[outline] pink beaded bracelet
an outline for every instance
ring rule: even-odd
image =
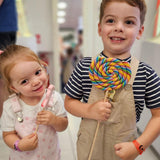
[[[14,144],[14,148],[16,151],[20,151],[21,153],[21,151],[18,146],[20,140],[16,140]]]

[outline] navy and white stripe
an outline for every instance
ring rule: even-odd
[[[160,79],[153,69],[149,66],[146,64],[140,61],[138,69],[133,85],[133,90],[135,102],[135,106],[137,122],[138,122],[140,118],[140,114],[142,113],[144,106],[145,106],[150,109],[156,108],[160,107]],[[91,89],[92,85],[91,81],[89,77],[89,67],[91,63],[92,59],[91,57],[84,57],[78,64],[74,70],[67,84],[64,89],[66,94],[73,98],[80,100],[82,99],[83,101],[87,103]],[[130,63],[131,59],[131,57],[128,58],[124,60],[128,62]]]

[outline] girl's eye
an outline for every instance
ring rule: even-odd
[[[113,19],[109,19],[105,22],[108,23],[114,23],[114,20]]]
[[[134,22],[130,20],[128,20],[127,19],[126,24],[134,24]]]
[[[29,80],[24,80],[20,83],[22,84],[26,84],[28,81]]]
[[[37,70],[39,71],[36,71],[35,75],[39,75],[41,72],[41,70]]]

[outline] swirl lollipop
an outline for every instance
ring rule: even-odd
[[[97,57],[91,64],[89,70],[89,76],[92,82],[97,88],[107,91],[118,89],[125,86],[129,81],[131,77],[131,73],[130,66],[128,62],[123,62],[115,58],[109,58],[101,57]]]
[[[115,90],[125,86],[129,81],[131,77],[131,71],[130,66],[128,62],[123,62],[115,58],[108,58],[102,57],[98,57],[94,60],[93,60],[90,66],[89,71],[89,76],[93,85],[94,85],[98,88],[103,90],[106,91],[106,94],[104,100],[105,102],[108,98],[112,100],[115,93]],[[92,154],[96,138],[99,128],[100,122],[98,121],[97,127],[95,133],[88,159],[89,160],[91,159]]]

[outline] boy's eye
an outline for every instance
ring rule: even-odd
[[[110,19],[106,20],[106,23],[113,23],[115,21],[113,19]]]
[[[134,24],[134,22],[130,20],[128,20],[127,19],[126,24]]]
[[[22,84],[26,84],[28,81],[29,80],[24,80],[20,83]]]
[[[41,70],[37,70],[39,71],[36,71],[35,75],[39,75],[41,72]]]

